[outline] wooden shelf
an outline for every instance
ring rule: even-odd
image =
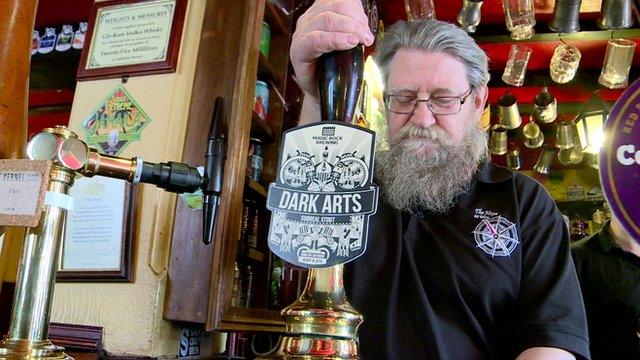
[[[267,189],[259,183],[247,176],[245,180],[245,187],[251,190],[262,197],[265,198],[267,197]]]
[[[286,14],[282,8],[275,4],[271,1],[267,1],[265,11],[265,21],[269,24],[272,35],[272,37],[275,35],[283,35],[288,37],[290,33],[289,29],[290,27],[289,25],[291,21],[290,17]]]
[[[226,331],[260,331],[283,332],[285,331],[284,322],[281,317],[279,311],[275,310],[250,308],[230,308],[225,314],[225,316],[220,323],[219,330]]]
[[[250,134],[251,132],[251,137],[256,137],[262,140],[266,143],[274,143],[275,139],[273,131],[267,123],[266,120],[261,119],[254,111],[252,114],[251,129]]]
[[[248,249],[245,253],[239,254],[241,253],[237,254],[242,258],[243,256],[244,258],[258,262],[264,262],[265,258],[265,254],[262,252],[258,250],[254,249]]]

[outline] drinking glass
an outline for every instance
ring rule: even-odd
[[[608,41],[605,57],[604,64],[600,75],[598,81],[603,86],[613,89],[625,88],[628,84],[629,71],[635,51],[636,43],[633,41],[625,39],[612,39]]]
[[[577,47],[566,44],[561,44],[555,49],[551,59],[550,68],[550,74],[553,81],[562,84],[569,82],[574,78],[581,58],[581,54]]]
[[[436,19],[435,13],[434,0],[404,0],[406,13],[407,15],[407,20],[411,21],[421,19]]]
[[[522,44],[513,44],[510,49],[509,57],[507,61],[505,69],[502,78],[504,82],[513,86],[522,86],[524,80],[527,67],[532,51],[532,49]]]
[[[502,0],[502,4],[504,12],[507,29],[511,32],[511,37],[515,40],[520,40],[529,38],[533,36],[535,32],[533,29],[536,23],[533,0]]]

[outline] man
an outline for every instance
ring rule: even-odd
[[[638,334],[640,317],[640,246],[621,225],[614,216],[600,231],[586,241],[579,241],[572,250],[584,300],[589,328],[589,334],[592,359],[640,359],[640,339]]]
[[[566,359],[589,358],[584,308],[569,250],[568,235],[561,216],[547,192],[531,179],[487,163],[487,136],[478,126],[487,96],[487,56],[463,30],[436,20],[409,23],[400,22],[388,30],[379,44],[377,61],[384,75],[390,149],[387,154],[377,154],[376,173],[382,196],[377,213],[371,219],[367,252],[347,266],[345,283],[353,306],[364,314],[365,320],[359,331],[360,349],[364,359]],[[358,42],[370,46],[373,41],[360,0],[318,0],[299,18],[291,47],[291,59],[299,84],[306,93],[301,116],[302,122],[320,121],[317,86],[315,79],[316,60],[322,53],[353,48]]]

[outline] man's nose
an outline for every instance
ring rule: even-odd
[[[428,105],[427,101],[419,101],[415,110],[410,119],[411,122],[420,127],[426,128],[435,124],[436,120],[434,115]]]

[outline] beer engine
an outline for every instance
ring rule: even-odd
[[[357,330],[364,318],[348,303],[343,284],[343,264],[356,258],[365,251],[368,216],[374,213],[377,205],[377,187],[371,183],[373,175],[374,132],[351,125],[363,80],[364,48],[361,44],[352,49],[324,54],[318,59],[318,80],[322,121],[292,129],[284,133],[276,182],[270,185],[267,206],[272,212],[269,240],[269,246],[272,252],[289,262],[309,269],[308,278],[303,292],[297,301],[283,309],[281,313],[285,321],[286,331],[278,350],[262,359],[358,359]],[[351,199],[362,206],[336,210],[336,197],[347,202]],[[298,204],[306,204],[296,206],[293,199],[300,199]]]
[[[203,188],[207,206],[203,210],[204,225],[203,240],[206,245],[211,242],[221,190],[223,165],[226,152],[226,133],[223,118],[224,100],[217,98],[207,147],[205,172],[206,176],[201,176],[197,168],[179,162],[153,163],[144,161],[140,158],[125,158],[101,154],[78,138],[76,134],[64,126],[48,128],[33,137],[28,143],[27,152],[29,159],[52,162],[43,210],[38,225],[27,229],[24,241],[13,304],[10,328],[6,337],[0,344],[0,359],[62,359],[69,358],[62,347],[53,345],[48,339],[50,310],[66,215],[73,201],[68,194],[78,174],[90,177],[97,175],[125,180],[134,184],[141,183],[154,184],[168,191],[177,193],[192,192]]]

